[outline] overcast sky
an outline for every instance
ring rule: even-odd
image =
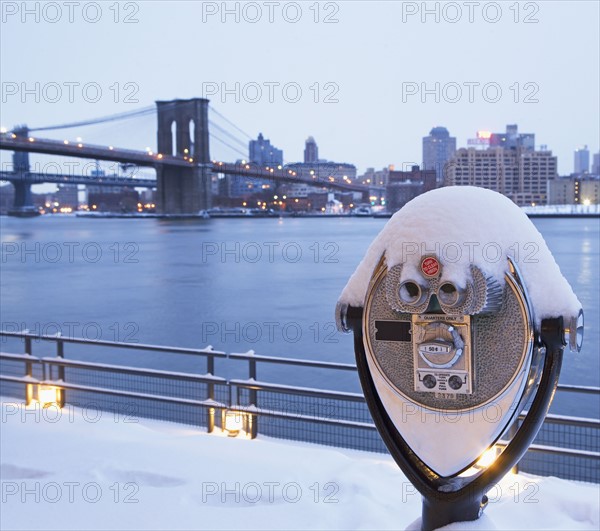
[[[599,147],[599,3],[595,1],[505,2],[250,2],[124,2],[117,9],[114,2],[45,3],[2,1],[1,62],[2,89],[1,126],[9,128],[20,123],[37,126],[73,121],[146,107],[156,100],[208,96],[213,107],[251,135],[262,133],[283,150],[286,162],[301,160],[306,137],[312,134],[318,143],[320,158],[354,163],[360,169],[421,162],[421,139],[436,125],[446,126],[461,147],[481,129],[503,132],[507,123],[517,123],[521,132],[535,132],[537,145],[547,145],[557,156],[561,175],[573,171],[573,150],[586,143],[593,154]],[[80,135],[87,141],[141,148],[155,145],[155,116],[118,124],[57,133],[65,139]],[[211,157],[230,160],[239,159],[239,154],[212,140]],[[433,12],[424,17],[423,6]],[[33,12],[25,16],[23,5]]]

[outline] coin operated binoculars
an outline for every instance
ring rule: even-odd
[[[455,522],[479,519],[487,503],[486,494],[523,456],[543,423],[558,382],[564,347],[580,351],[583,334],[583,313],[579,303],[535,227],[516,205],[498,193],[471,187],[447,187],[420,195],[396,213],[378,236],[342,294],[336,310],[339,329],[353,332],[356,361],[364,394],[377,429],[397,464],[423,497],[421,527],[427,531]],[[533,244],[536,259],[524,260],[516,251]],[[482,463],[482,454],[492,451],[496,458],[488,467]]]

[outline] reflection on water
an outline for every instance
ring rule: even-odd
[[[333,311],[337,297],[371,242],[387,220],[363,219],[241,219],[167,222],[154,220],[96,219],[48,216],[35,219],[1,218],[1,234],[3,245],[0,305],[3,329],[26,328],[36,331],[62,330],[63,334],[191,347],[212,346],[230,352],[256,350],[257,354],[353,362],[352,337],[335,332]],[[586,310],[585,345],[580,355],[566,353],[561,383],[600,386],[599,344],[598,219],[542,219],[534,221]],[[306,384],[317,387],[359,390],[355,375],[345,374],[331,381],[331,376],[318,373],[308,375],[285,368],[260,368],[259,378]],[[197,370],[193,361],[183,356],[165,358],[158,354],[144,356],[118,353],[130,363],[182,370]],[[565,414],[581,406],[565,403]],[[99,350],[96,359],[108,360]]]

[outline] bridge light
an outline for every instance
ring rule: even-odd
[[[244,165],[246,164],[246,160],[242,160],[241,164]]]
[[[288,196],[284,195],[282,197],[284,200],[288,198],[286,197]]]
[[[184,150],[185,155],[186,154],[190,152],[189,151],[186,147]]]
[[[84,147],[83,146],[82,143],[79,143],[78,146],[80,148]]]
[[[250,169],[250,167],[247,163],[245,167],[246,169]]]
[[[32,142],[34,142],[34,138],[33,137],[29,137],[29,141]]]
[[[68,146],[69,142],[68,140],[64,140],[63,142],[66,146],[67,144]]]
[[[278,197],[279,196],[275,195],[273,196],[276,201],[278,198]]]
[[[274,170],[272,167],[270,170],[270,173],[273,173],[274,171]]]
[[[314,175],[315,173],[315,171],[314,170],[310,170],[310,175]]]
[[[163,157],[163,155],[159,153],[158,155],[157,153],[157,158],[160,159],[164,158]]]
[[[195,159],[191,158],[190,157],[189,162],[193,162],[193,160]]]
[[[109,146],[109,150],[113,150],[114,149],[113,146]]]
[[[11,136],[13,139],[17,138],[16,134],[13,133]]]
[[[280,165],[279,164],[277,168],[280,170],[282,169],[282,166]]]

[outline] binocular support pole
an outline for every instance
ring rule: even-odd
[[[354,344],[358,371],[365,397],[376,426],[392,456],[405,475],[423,496],[421,530],[431,531],[453,522],[475,520],[480,516],[487,503],[485,493],[497,483],[522,458],[542,425],[557,386],[565,343],[562,317],[542,320],[540,337],[546,351],[542,376],[529,411],[513,438],[491,466],[474,476],[464,478],[458,477],[441,477],[428,467],[411,449],[396,428],[386,411],[377,393],[367,362],[362,331],[362,308],[349,307],[346,316],[347,327],[354,331]]]

